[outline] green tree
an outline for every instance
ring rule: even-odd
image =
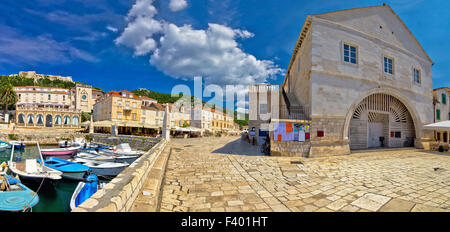
[[[0,87],[0,102],[4,107],[4,113],[7,114],[8,114],[8,107],[11,105],[15,105],[18,100],[18,98],[16,92],[15,92],[12,84],[8,83],[2,83]]]

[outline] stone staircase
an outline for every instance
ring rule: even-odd
[[[298,120],[307,120],[307,113],[306,113],[304,108],[297,100],[294,94],[292,93],[286,93],[282,95],[284,95],[286,104],[288,108],[287,111],[288,111],[287,114],[282,115],[284,114],[283,113],[280,115],[286,116],[287,116],[287,119]]]

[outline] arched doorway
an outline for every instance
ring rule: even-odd
[[[53,123],[52,124],[53,119],[52,121],[52,115],[47,115],[46,118],[46,127],[52,127]]]
[[[350,149],[381,148],[384,147],[410,147],[414,146],[414,140],[416,136],[415,131],[414,122],[408,109],[400,100],[395,97],[385,93],[375,93],[364,98],[355,108],[350,120],[349,131]]]

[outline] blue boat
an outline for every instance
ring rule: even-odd
[[[99,183],[98,177],[96,175],[92,174],[87,177],[85,182],[79,182],[71,198],[70,205],[71,210],[75,209],[77,207],[92,196],[92,195],[96,193],[99,188],[101,188],[101,186]]]
[[[48,167],[63,172],[62,177],[67,179],[76,180],[83,180],[83,178],[86,174],[89,169],[89,167],[78,163],[58,158],[54,157],[50,157],[44,161],[44,165]],[[41,159],[36,160],[40,163],[41,163]]]
[[[33,207],[38,204],[39,200],[38,195],[26,186],[24,185],[17,179],[8,175],[3,171],[0,175],[0,211],[18,212],[25,211],[29,211]]]
[[[10,141],[9,143],[14,146],[14,147],[17,151],[17,149],[23,150],[21,149],[25,149],[26,145],[22,142],[16,141]]]

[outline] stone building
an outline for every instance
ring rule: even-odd
[[[422,126],[433,122],[432,66],[433,62],[403,22],[388,5],[359,8],[307,16],[295,46],[280,93],[280,108],[285,107],[288,113],[287,118],[294,119],[308,120],[311,128],[309,150],[302,150],[302,155],[311,157],[349,154],[351,149],[360,149],[386,147],[403,147],[414,146],[419,148],[432,139],[432,134],[422,130]]]
[[[92,86],[83,84],[79,84],[77,83],[75,87],[71,88],[71,96],[72,104],[75,105],[76,109],[81,111],[82,112],[88,112],[88,113],[92,112],[94,104],[95,104],[97,98],[98,99],[102,95],[99,90],[96,91],[96,95],[93,95],[93,91]]]
[[[37,74],[36,71],[20,71],[19,74],[13,74],[9,76],[15,76],[17,75],[21,77],[34,79],[35,83],[38,80],[42,79],[47,78],[50,80],[57,80],[64,81],[73,82],[72,77],[68,76],[53,75]]]
[[[47,87],[27,86],[14,87],[18,97],[18,101],[16,104],[16,117],[15,121],[17,127],[32,128],[79,128],[81,121],[81,111],[75,107],[71,100],[71,90],[67,89]]]
[[[450,120],[450,105],[449,101],[450,93],[450,88],[446,87],[441,87],[443,88],[438,88],[433,90],[434,104],[434,122],[438,122]],[[436,131],[435,134],[435,139],[438,141],[443,141],[441,142],[447,141],[449,140],[449,136],[447,131]]]

